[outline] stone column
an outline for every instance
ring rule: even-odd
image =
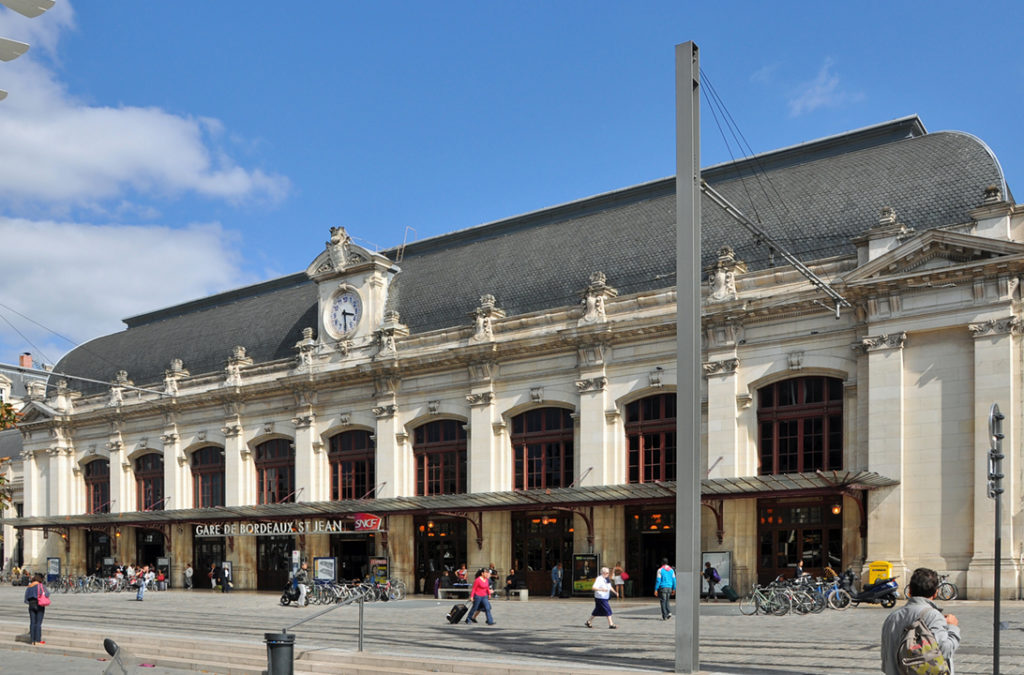
[[[499,463],[494,456],[495,448],[492,426],[494,419],[494,396],[489,384],[484,388],[475,388],[466,398],[471,408],[469,425],[467,461],[468,480],[467,491],[471,493],[497,491],[510,488],[501,485],[499,475]]]
[[[119,513],[129,511],[134,501],[133,494],[126,492],[126,469],[131,467],[127,465],[126,450],[119,433],[106,444],[109,452],[110,494],[109,512],[114,513]]]
[[[375,493],[376,498],[387,497],[410,496],[414,494],[414,474],[409,457],[408,436],[398,423],[397,417],[398,409],[396,403],[392,402],[382,402],[372,410],[377,419],[376,428],[376,481],[381,486]]]
[[[59,442],[47,449],[49,468],[49,504],[48,513],[52,515],[71,515],[71,487],[70,483],[73,476],[71,470],[70,459],[71,451]]]
[[[295,483],[297,492],[296,501],[306,502],[316,501],[322,498],[318,493],[318,486],[314,480],[314,468],[317,457],[313,444],[317,440],[315,416],[311,409],[303,409],[291,420],[295,427],[294,441],[295,447]]]
[[[996,402],[1005,418],[1002,424],[1004,458],[1002,462],[1003,483],[1001,533],[1001,598],[1008,599],[1015,597],[1020,571],[1015,563],[1014,555],[1017,550],[1013,528],[1013,506],[1019,502],[1020,492],[1015,463],[1017,446],[1015,423],[1019,418],[1019,404],[1016,383],[1021,373],[1016,355],[1023,323],[1016,316],[1003,319],[968,325],[974,337],[974,380],[973,507],[973,557],[968,568],[966,595],[972,599],[992,599],[994,595],[995,532],[994,523],[995,501],[987,496],[988,451],[991,446],[989,434],[988,421],[992,404]]]
[[[177,509],[193,508],[191,495],[187,495],[187,461],[181,453],[180,446],[180,435],[172,429],[161,435],[160,439],[162,443],[164,463],[164,494],[165,500],[163,506],[164,510]]]
[[[738,440],[737,409],[737,370],[740,361],[736,358],[727,358],[722,360],[710,361],[703,364],[707,390],[707,453],[705,470],[710,469],[709,477],[733,477],[747,474],[745,458],[741,456]]]
[[[577,380],[575,384],[579,395],[578,415],[579,454],[574,481],[580,486],[609,485],[617,472],[617,458],[612,457],[606,441],[607,378],[602,375]]]
[[[868,362],[868,433],[868,469],[901,482],[896,486],[870,491],[868,497],[868,532],[867,553],[870,560],[886,560],[892,563],[896,574],[905,566],[903,546],[904,512],[904,382],[903,349],[907,333],[902,332],[862,338],[860,348],[866,353]]]
[[[224,436],[225,464],[225,506],[251,505],[255,503],[253,499],[255,486],[251,484],[251,454],[244,440],[240,419],[229,420],[221,430]]]

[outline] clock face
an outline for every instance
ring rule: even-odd
[[[352,333],[358,325],[362,315],[362,304],[359,295],[352,291],[346,291],[332,298],[328,320],[329,326],[334,333],[343,336]]]

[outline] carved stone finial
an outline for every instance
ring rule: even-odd
[[[493,324],[495,319],[503,318],[506,315],[504,311],[496,307],[496,300],[494,296],[490,294],[485,294],[480,297],[480,306],[469,315],[475,319],[475,328],[473,336],[470,339],[470,343],[485,342],[493,341],[494,337]]]
[[[730,246],[724,246],[719,249],[716,265],[711,269],[709,276],[710,292],[706,302],[722,302],[737,299],[737,292],[735,282],[736,275],[747,272],[747,267],[744,262],[736,259],[734,251]]]
[[[1002,201],[1002,197],[1000,188],[994,185],[990,185],[984,189],[983,205],[986,205],[998,203]]]
[[[885,206],[880,211],[880,215],[878,221],[878,225],[883,227],[893,225],[897,223],[897,219],[895,209],[889,206]]]
[[[295,344],[295,349],[299,352],[297,366],[300,367],[308,367],[313,365],[314,360],[317,350],[317,345],[313,337],[313,330],[310,326],[302,329],[302,333],[303,339]]]
[[[605,306],[606,299],[617,297],[617,290],[607,285],[606,275],[600,271],[595,271],[589,277],[589,284],[582,294],[582,304],[585,312],[577,324],[581,325],[606,322],[607,318]]]
[[[129,380],[127,370],[118,370],[115,375],[114,382],[113,380],[112,384],[120,386],[129,385],[133,383]]]

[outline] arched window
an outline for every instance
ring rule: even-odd
[[[273,504],[295,501],[294,449],[292,442],[287,439],[273,439],[255,446],[255,465],[257,473],[257,504]]]
[[[840,379],[821,376],[787,379],[758,389],[758,410],[760,461],[759,475],[811,472],[821,470],[843,469],[843,384]]]
[[[102,459],[92,461],[85,465],[83,473],[86,487],[87,513],[110,513],[110,507],[109,460]]]
[[[629,483],[639,483],[676,480],[676,393],[667,393],[647,397],[627,404],[625,411],[625,431],[627,439],[627,466]]]
[[[573,422],[570,411],[562,408],[549,407],[531,410],[512,418],[511,440],[513,449],[513,489],[540,489],[569,486],[573,482],[574,468],[573,446],[574,442]]]
[[[156,453],[150,453],[136,459],[134,463],[136,482],[136,504],[138,509],[144,511],[165,509],[164,486],[164,459],[162,454]]]
[[[193,482],[193,507],[198,508],[225,507],[225,461],[223,448],[213,446],[208,446],[194,451],[191,456],[191,470]]]
[[[338,434],[330,438],[328,455],[331,468],[331,499],[336,501],[347,499],[359,499],[369,495],[375,485],[375,446],[370,432],[363,430],[353,430]]]
[[[413,450],[416,466],[416,496],[465,493],[467,488],[467,441],[462,422],[454,420],[441,420],[422,425],[415,430]]]

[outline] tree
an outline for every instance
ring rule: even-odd
[[[11,404],[4,402],[0,402],[0,430],[14,428],[18,419],[22,416],[15,410]]]

